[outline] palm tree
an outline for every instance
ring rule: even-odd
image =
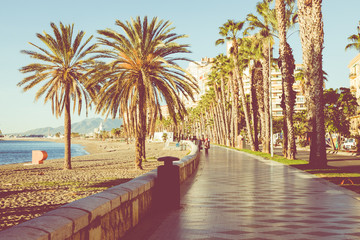
[[[325,137],[324,103],[323,94],[323,87],[324,77],[322,63],[322,54],[324,35],[321,6],[322,4],[322,0],[298,0],[298,9],[301,41],[303,52],[303,69],[305,84],[305,88],[307,101],[309,129],[311,134],[311,139],[309,164],[315,167],[325,167],[327,164]]]
[[[284,131],[286,138],[284,136],[284,144],[283,146],[284,156],[290,159],[295,159],[296,148],[295,141],[294,129],[293,124],[293,116],[296,94],[293,89],[294,77],[295,61],[292,52],[291,48],[287,41],[287,29],[291,26],[293,22],[288,18],[292,16],[293,10],[286,11],[286,5],[284,0],[276,0],[275,4],[279,37],[279,61],[282,74],[283,81],[283,90],[284,96],[283,100],[284,106]],[[290,0],[289,5],[292,4]]]
[[[230,117],[227,110],[226,92],[225,94],[226,88],[225,79],[228,78],[229,72],[230,71],[229,66],[230,61],[227,57],[222,54],[219,54],[215,59],[214,64],[212,68],[212,73],[210,76],[214,75],[214,79],[220,80],[219,88],[218,86],[220,98],[218,99],[219,103],[220,113],[221,111],[222,128],[224,135],[225,142],[223,144],[229,145],[231,141],[230,138],[230,132],[229,121]]]
[[[194,100],[193,94],[198,88],[193,78],[177,64],[178,60],[191,61],[186,58],[177,56],[177,54],[189,53],[189,45],[176,43],[176,41],[187,36],[174,33],[170,21],[159,20],[155,17],[149,23],[147,16],[142,19],[138,17],[130,21],[122,22],[116,19],[116,23],[125,33],[120,33],[110,29],[97,31],[102,36],[98,41],[108,49],[100,51],[99,57],[109,58],[110,62],[99,67],[95,77],[94,83],[99,83],[103,85],[96,98],[96,112],[110,115],[115,118],[117,114],[125,119],[134,118],[127,123],[133,124],[135,132],[135,140],[136,150],[135,167],[142,170],[142,162],[145,158],[145,141],[147,130],[147,117],[156,118],[158,114],[161,116],[160,104],[163,99],[167,103],[169,114],[177,125],[176,115],[182,118],[186,112],[185,106],[181,100],[181,96]],[[154,116],[147,116],[150,112]]]
[[[353,48],[358,51],[360,52],[360,22],[359,20],[359,24],[357,28],[358,33],[356,34],[354,34],[348,37],[348,40],[352,43],[350,43],[346,45],[345,50],[347,50]]]
[[[248,138],[249,143],[252,149],[254,149],[253,139],[248,110],[246,98],[243,83],[241,79],[241,75],[239,67],[238,58],[238,42],[237,35],[242,29],[244,25],[245,21],[239,22],[235,22],[229,19],[224,25],[220,27],[219,33],[223,38],[217,40],[216,45],[225,43],[225,40],[231,42],[230,54],[231,54],[233,60],[235,77],[236,82],[233,82],[234,87],[233,92],[233,98],[237,100],[238,98],[238,92],[240,92],[240,96],[242,102],[246,125]],[[235,104],[235,110],[232,117],[236,119],[235,124],[236,124],[235,129],[234,136],[237,137],[238,135],[238,108]]]
[[[261,45],[261,41],[254,36],[246,37],[242,39],[239,49],[239,55],[241,56],[242,62],[247,65],[245,67],[249,69],[250,91],[250,110],[252,126],[254,141],[254,150],[259,152],[258,129],[258,115],[262,116],[261,119],[263,119],[264,112],[263,101],[263,79],[262,66],[260,61],[263,57]]]
[[[93,36],[89,38],[81,45],[82,40],[85,34],[82,30],[73,38],[74,25],[63,25],[60,21],[60,29],[53,23],[50,24],[53,30],[54,36],[49,35],[45,32],[42,34],[37,33],[37,37],[45,44],[47,48],[43,48],[32,43],[29,43],[40,51],[39,52],[23,50],[22,53],[27,54],[38,62],[20,68],[20,72],[25,73],[31,73],[33,74],[25,78],[16,85],[20,87],[24,85],[23,90],[26,91],[36,86],[42,86],[37,91],[35,97],[36,101],[45,94],[44,102],[52,101],[52,112],[57,117],[61,116],[64,111],[65,158],[64,169],[71,169],[71,124],[70,109],[71,101],[73,101],[73,112],[75,112],[76,104],[78,105],[78,114],[80,114],[83,103],[88,107],[90,98],[89,94],[95,91],[97,85],[93,85],[93,88],[86,88],[85,85],[89,79],[87,73],[94,63],[94,57],[87,58],[89,54],[93,53],[96,48],[96,44],[87,46]]]
[[[274,10],[270,8],[270,4],[268,0],[264,0],[256,5],[256,10],[259,16],[259,17],[252,14],[248,14],[247,19],[249,23],[249,30],[259,29],[259,31],[256,35],[257,38],[262,40],[262,49],[264,58],[261,61],[262,66],[263,70],[263,83],[264,97],[263,101],[264,109],[264,127],[263,125],[265,136],[263,136],[264,141],[263,144],[263,152],[270,153],[270,143],[271,139],[270,128],[270,121],[273,121],[270,118],[270,106],[269,102],[270,98],[269,93],[270,80],[269,75],[270,71],[269,62],[271,57],[270,55],[271,47],[273,44],[273,37],[276,27],[276,15]]]

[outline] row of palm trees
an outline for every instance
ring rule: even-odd
[[[270,99],[270,68],[279,67],[281,71],[283,92],[282,99],[282,105],[284,117],[283,130],[284,134],[283,149],[284,156],[290,159],[295,159],[296,148],[293,121],[294,108],[296,95],[293,89],[295,65],[291,47],[287,41],[289,30],[299,21],[303,50],[303,81],[308,112],[307,120],[308,124],[308,133],[311,139],[310,164],[317,167],[326,166],[326,161],[323,89],[324,74],[322,68],[323,28],[321,9],[322,0],[299,0],[296,5],[294,0],[263,0],[256,5],[256,14],[248,14],[245,21],[238,21],[228,20],[220,29],[219,33],[221,37],[215,44],[230,42],[231,46],[229,50],[230,57],[219,55],[214,59],[212,72],[209,76],[210,91],[205,95],[194,112],[197,117],[189,119],[192,124],[199,125],[201,129],[208,129],[207,134],[211,134],[214,141],[229,146],[235,146],[242,130],[252,150],[258,151],[260,141],[264,152],[270,153],[271,131],[272,125]],[[272,59],[272,49],[275,43],[274,37],[279,38],[279,59]],[[250,80],[250,95],[245,95],[243,77],[247,73]]]
[[[74,111],[80,114],[83,106],[87,109],[94,104],[97,113],[123,118],[128,132],[136,136],[136,153],[135,164],[136,168],[142,169],[142,161],[146,159],[145,150],[145,137],[155,123],[154,119],[162,116],[160,104],[163,99],[168,105],[170,114],[176,124],[176,115],[181,117],[187,112],[178,94],[193,100],[193,94],[198,88],[192,76],[178,65],[178,61],[191,61],[185,57],[178,57],[178,54],[185,54],[190,52],[187,44],[180,44],[176,41],[187,36],[174,33],[170,22],[154,18],[149,21],[147,17],[142,18],[138,17],[124,22],[116,21],[122,32],[109,29],[97,31],[100,36],[97,43],[90,44],[93,36],[85,39],[83,30],[74,35],[74,25],[65,25],[61,23],[58,27],[54,23],[50,24],[53,32],[53,36],[45,32],[37,36],[45,46],[40,46],[30,43],[37,51],[24,50],[23,53],[28,55],[36,61],[21,68],[20,72],[30,74],[17,84],[26,91],[34,87],[38,87],[35,97],[36,101],[44,95],[44,102],[51,102],[53,114],[58,117],[64,113],[64,126],[65,146],[64,169],[71,169],[71,103]]]
[[[291,159],[295,159],[295,150],[294,133],[292,123],[292,117],[295,100],[295,93],[292,88],[294,81],[293,73],[295,66],[290,46],[286,41],[286,32],[293,26],[296,14],[294,2],[289,1],[285,7],[285,2],[277,3],[276,10],[271,8],[271,3],[267,0],[257,3],[257,14],[248,14],[246,21],[236,22],[230,20],[220,27],[219,34],[223,37],[215,42],[218,44],[225,43],[225,39],[231,43],[230,58],[220,55],[215,58],[214,66],[210,75],[212,90],[216,93],[208,93],[216,97],[211,98],[215,103],[211,105],[214,110],[214,122],[219,143],[235,147],[241,126],[239,116],[238,94],[240,94],[240,102],[245,124],[246,137],[253,151],[259,151],[258,133],[260,133],[263,151],[269,153],[271,140],[270,131],[271,126],[269,101],[270,95],[270,69],[274,61],[271,56],[271,50],[274,43],[274,37],[279,37],[281,46],[286,46],[280,49],[280,57],[278,61],[281,65],[284,89],[288,91],[284,94],[284,98],[285,131],[287,137],[284,145],[285,155]],[[250,94],[249,98],[245,95],[243,79],[247,69],[250,81]],[[232,98],[226,107],[225,91]],[[246,23],[249,27],[243,29]]]

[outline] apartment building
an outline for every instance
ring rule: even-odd
[[[348,66],[350,72],[349,75],[350,85],[350,89],[351,93],[355,96],[357,100],[359,105],[360,105],[360,55],[359,53],[356,57],[351,60]],[[355,135],[360,134],[360,132],[358,128],[360,125],[360,115],[357,115],[350,118],[350,131],[352,135]]]
[[[272,107],[272,112],[274,117],[279,117],[283,116],[283,109],[281,108],[282,86],[282,77],[280,69],[272,69],[271,73],[271,77]],[[296,94],[296,103],[295,101],[294,111],[297,111],[306,110],[305,102],[305,98],[302,92],[301,91],[301,82],[299,81],[295,81],[293,87],[294,90]],[[249,74],[245,72],[244,85],[244,90],[246,94],[250,94],[250,83]],[[296,64],[295,73],[301,70],[302,66],[301,64]]]
[[[208,80],[208,76],[211,72],[211,68],[214,60],[214,58],[210,58],[207,57],[203,58],[199,61],[195,62],[190,62],[186,70],[194,77],[199,87],[199,92],[198,94],[194,94],[195,101],[190,100],[192,99],[187,99],[183,97],[182,99],[187,109],[188,108],[192,108],[196,107],[198,102],[201,100],[201,96],[203,96],[209,88],[207,85]]]
[[[196,107],[198,102],[205,93],[209,88],[207,85],[208,77],[211,71],[211,67],[213,63],[214,59],[205,57],[201,59],[201,61],[189,63],[187,70],[189,73],[193,75],[197,82],[200,90],[199,94],[195,94],[195,101],[189,100],[183,98],[186,108],[192,108]],[[274,117],[279,117],[283,116],[283,111],[280,105],[281,104],[282,88],[282,84],[281,71],[278,69],[272,69],[271,74],[272,100],[272,109]],[[305,98],[301,91],[301,85],[300,81],[295,81],[293,87],[296,94],[296,104],[294,108],[295,112],[296,111],[306,110],[305,102]],[[244,90],[247,95],[250,91],[250,84],[249,73],[245,71],[244,76]],[[300,71],[302,66],[301,64],[297,64],[296,67],[295,72]]]

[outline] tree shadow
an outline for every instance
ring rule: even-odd
[[[104,187],[108,188],[122,184],[127,182],[133,179],[131,178],[124,178],[120,179],[117,179],[105,181],[96,183],[92,185],[88,186],[89,187],[98,187],[100,188]]]
[[[61,204],[48,204],[33,206],[23,206],[0,208],[0,231],[28,220],[39,216],[45,213],[60,207],[66,203]],[[82,186],[80,186],[84,189],[80,191],[86,191],[87,188],[108,188],[122,184],[132,180],[132,178],[123,178],[121,179],[108,180]],[[0,198],[11,197],[11,195],[17,195],[22,193],[42,191],[45,189],[44,188],[38,189],[29,189],[25,188],[20,190],[14,190],[0,189]],[[61,186],[67,190],[68,186]],[[51,187],[44,190],[52,190]]]
[[[55,209],[58,208],[64,204],[56,204],[50,205],[46,204],[48,205],[37,206],[19,207],[14,207],[0,208],[0,231],[29,220],[30,219],[37,217],[45,213]]]

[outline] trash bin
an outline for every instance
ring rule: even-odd
[[[157,189],[158,201],[159,206],[161,210],[167,210],[176,209],[180,207],[180,183],[179,166],[173,165],[173,161],[178,161],[179,158],[168,156],[164,156],[166,157],[161,157],[156,160],[160,161],[164,161],[164,165],[158,167]]]

